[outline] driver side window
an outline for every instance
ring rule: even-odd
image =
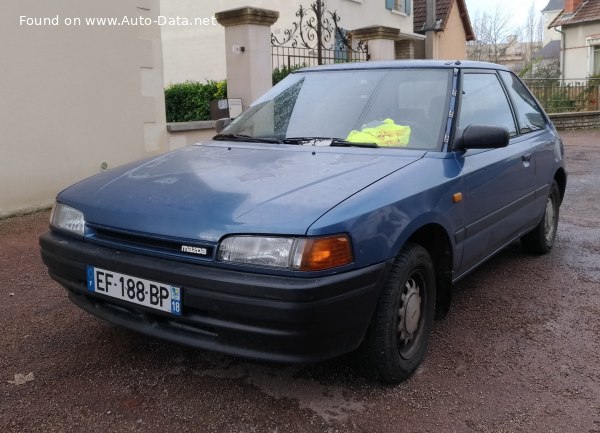
[[[511,137],[516,136],[517,132],[512,112],[505,93],[499,80],[496,74],[484,73],[466,73],[463,78],[462,95],[462,99],[458,122],[458,126],[463,129],[472,124],[480,124],[498,126],[504,127],[508,130]]]

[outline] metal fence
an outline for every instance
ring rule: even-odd
[[[297,20],[287,29],[277,35],[271,33],[272,55],[272,64],[274,72],[274,82],[293,70],[302,67],[326,64],[365,61],[369,59],[367,43],[360,41],[352,41],[351,34],[340,25],[341,19],[337,12],[328,10],[325,0],[315,0],[308,8],[300,4],[296,13]]]
[[[600,78],[591,78],[589,79],[574,79],[570,80],[554,79],[525,79],[523,80],[541,104],[546,112],[553,113],[596,111],[600,110]]]
[[[273,69],[294,69],[302,67],[319,65],[319,59],[317,49],[297,47],[276,46],[272,46],[272,61]],[[321,63],[325,64],[342,63],[364,61],[368,60],[368,55],[367,51],[355,51],[347,49],[321,49]]]

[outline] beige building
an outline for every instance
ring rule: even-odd
[[[276,37],[283,38],[286,30],[291,29],[297,20],[296,13],[300,4],[307,9],[315,0],[213,0],[209,1],[187,0],[161,0],[161,15],[172,18],[185,18],[189,22],[207,23],[200,25],[169,25],[161,26],[163,48],[165,85],[190,80],[202,81],[207,80],[221,80],[226,78],[226,53],[234,48],[225,46],[225,29],[213,19],[217,12],[248,6],[277,11],[280,18],[272,25],[271,30]],[[424,37],[413,32],[413,0],[326,0],[326,10],[336,11],[340,17],[340,26],[347,30],[378,26],[396,29],[399,33],[394,37],[399,41],[422,41]]]
[[[507,38],[506,42],[495,44],[475,44],[467,46],[467,55],[470,60],[483,61],[491,62],[503,65],[518,73],[527,68],[533,59],[537,58],[542,47],[541,41],[529,42],[520,42],[518,36],[514,35]]]
[[[165,151],[169,146],[165,120],[160,29],[153,21],[159,15],[158,0],[146,0],[98,2],[62,0],[45,1],[33,0],[1,0],[0,5],[0,38],[3,42],[0,95],[0,217],[51,205],[57,192],[74,182],[108,168]],[[122,25],[111,25],[96,18],[117,19]]]
[[[561,54],[561,68],[563,78],[570,80],[582,79],[594,75],[600,75],[600,0],[564,0],[564,6],[562,12],[551,22],[550,27],[561,31],[563,35]]]
[[[475,39],[465,0],[436,0],[436,10],[433,29],[427,29],[427,0],[414,0],[414,32],[426,35],[431,45],[431,53],[427,53],[425,43],[417,44],[415,58],[454,59],[467,59],[467,42]]]

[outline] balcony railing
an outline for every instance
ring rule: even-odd
[[[600,78],[591,78],[587,79],[572,79],[568,80],[556,79],[525,79],[523,80],[541,104],[546,112],[551,113],[594,111],[600,111]]]

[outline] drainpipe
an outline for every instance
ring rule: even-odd
[[[426,26],[425,31],[426,35],[425,48],[425,59],[438,59],[437,44],[435,27],[436,19],[436,0],[426,0]]]
[[[557,32],[561,34],[561,52],[560,67],[561,79],[565,79],[564,73],[565,65],[565,53],[566,49],[565,44],[565,32],[564,32],[556,27],[552,28]]]

